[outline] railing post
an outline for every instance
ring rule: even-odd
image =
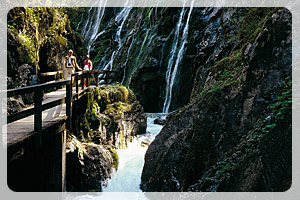
[[[66,89],[66,107],[67,123],[67,129],[70,130],[72,126],[71,122],[72,116],[72,82],[71,80],[68,84],[67,82]]]
[[[34,93],[34,126],[34,131],[38,133],[39,143],[40,144],[42,144],[42,106],[43,90],[36,90]]]
[[[66,138],[67,132],[68,131],[64,130],[62,136],[62,184],[61,191],[64,192],[66,191]]]
[[[98,84],[99,80],[99,76],[98,78],[99,75],[97,71],[95,73],[96,78],[95,76],[96,85],[98,88],[98,86],[99,82]]]
[[[81,76],[81,85],[83,91],[84,89],[84,73],[82,73]]]
[[[78,74],[76,72],[75,78],[76,92],[77,95],[79,91],[78,84]]]
[[[88,71],[87,74],[86,82],[86,86],[89,87],[90,79],[90,71]]]

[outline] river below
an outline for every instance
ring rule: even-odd
[[[144,194],[140,188],[141,178],[142,171],[144,163],[144,157],[148,147],[146,144],[150,144],[154,140],[156,135],[160,132],[163,126],[154,124],[155,119],[162,116],[161,114],[155,114],[147,114],[147,128],[146,133],[136,136],[133,141],[128,144],[128,148],[124,149],[120,149],[116,150],[119,157],[119,161],[118,170],[116,170],[112,173],[112,177],[103,185],[103,192],[96,193],[77,196],[76,198],[71,198],[76,200],[93,199],[148,199]],[[125,193],[117,193],[119,192],[127,192]]]
[[[154,140],[155,136],[159,133],[162,128],[161,125],[154,124],[155,119],[153,115],[147,114],[147,129],[145,134],[136,136],[132,142],[128,144],[128,148],[124,149],[118,149],[117,153],[119,157],[119,165],[117,171],[113,172],[112,177],[107,183],[107,187],[103,187],[103,192],[141,192],[140,188],[141,178],[142,171],[144,163],[144,157],[148,146],[145,144],[150,144]]]

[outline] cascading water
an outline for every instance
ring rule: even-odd
[[[172,99],[172,94],[174,83],[174,81],[177,75],[178,67],[181,61],[185,51],[185,46],[187,43],[188,32],[190,17],[193,9],[194,1],[194,0],[191,3],[190,9],[188,15],[186,23],[182,34],[180,44],[179,41],[179,37],[182,24],[185,13],[185,0],[182,10],[180,14],[179,20],[176,26],[176,30],[174,34],[174,38],[172,46],[170,58],[168,62],[168,65],[166,73],[166,92],[164,104],[163,109],[163,113],[168,113]],[[174,60],[176,57],[176,61],[174,66],[173,68]]]
[[[122,21],[120,25],[118,26],[115,38],[115,42],[116,40],[118,42],[118,46],[116,50],[112,53],[110,60],[110,61],[101,69],[106,70],[109,68],[111,71],[113,67],[114,58],[117,54],[121,48],[122,48],[124,39],[121,38],[121,34],[123,26],[128,17],[130,12],[132,9],[132,7],[124,7],[115,18],[115,22],[118,24]],[[126,4],[127,6],[128,2],[128,0]]]
[[[126,75],[126,67],[129,57],[130,52],[133,45],[135,41],[135,38],[133,34],[132,39],[132,40],[127,52],[126,60],[124,64],[122,65],[123,69],[123,77],[121,83],[122,84],[124,84],[125,79]],[[133,33],[133,29],[132,31],[129,35],[132,33]]]
[[[177,50],[177,46],[179,38],[180,29],[182,22],[183,17],[185,9],[184,7],[183,7],[180,14],[179,21],[178,21],[176,26],[176,30],[174,34],[174,37],[172,46],[171,50],[171,54],[170,58],[168,62],[168,65],[166,73],[166,93],[165,100],[163,108],[163,112],[166,113],[168,112],[168,106],[167,106],[171,100],[170,97],[170,80],[171,72],[175,56],[176,50]]]
[[[99,36],[98,31],[105,11],[105,7],[107,3],[107,0],[98,0],[95,5],[98,7],[91,7],[88,11],[88,17],[83,26],[81,34],[87,43],[88,50],[88,54],[90,54],[91,49],[94,42]]]
[[[123,19],[122,23],[121,24],[117,29],[116,38],[115,36],[115,41],[118,41],[119,46],[123,45],[122,44],[121,36],[121,32],[123,28],[125,22],[128,17],[129,14],[132,8],[133,7],[125,7],[121,12],[116,18],[117,23],[119,23],[119,21]]]
[[[141,192],[140,188],[141,178],[142,169],[144,164],[144,156],[146,152],[147,147],[140,144],[146,143],[148,144],[152,142],[157,134],[158,134],[163,127],[160,125],[154,124],[155,116],[163,117],[159,114],[147,114],[147,129],[146,134],[140,135],[137,136],[131,144],[130,142],[127,149],[121,149],[117,150],[119,158],[119,166],[117,171],[113,173],[112,177],[107,183],[107,187],[103,188],[103,192]]]
[[[138,135],[132,142],[128,144],[128,148],[122,149],[117,150],[118,155],[119,159],[119,163],[118,170],[113,172],[112,178],[108,180],[106,186],[103,186],[103,192],[94,193],[86,194],[73,198],[68,198],[71,200],[84,200],[88,199],[99,200],[105,199],[128,200],[134,199],[147,200],[149,199],[145,194],[140,188],[141,178],[142,171],[144,163],[144,157],[147,149],[146,145],[141,145],[142,143],[146,143],[150,144],[154,140],[156,136],[161,130],[163,126],[154,124],[154,120],[157,118],[165,119],[166,115],[159,113],[147,113],[147,128],[146,133],[142,135]]]

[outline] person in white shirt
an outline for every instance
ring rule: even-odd
[[[76,59],[76,57],[72,55],[74,51],[70,50],[69,49],[68,56],[65,57],[65,62],[64,77],[65,79],[69,79],[71,78],[71,74],[75,73],[75,69],[79,69],[77,70],[82,71],[82,70],[78,65]]]

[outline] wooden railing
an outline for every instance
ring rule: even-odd
[[[18,112],[7,116],[7,124],[29,116],[34,114],[34,131],[38,133],[39,137],[40,143],[42,142],[42,111],[49,109],[58,105],[66,103],[67,126],[69,129],[71,124],[71,115],[70,115],[72,96],[72,92],[71,80],[66,80],[60,81],[50,83],[42,84],[31,86],[7,90],[7,97],[11,97],[13,96],[20,95],[33,92],[34,94],[34,107],[29,109]],[[50,102],[46,103],[42,105],[43,95],[45,90],[50,89],[56,87],[61,87],[66,85],[66,97]]]
[[[112,83],[116,81],[116,71],[104,70],[93,70],[91,71],[82,71],[72,74],[72,77],[75,77],[76,80],[75,81],[76,83],[79,82],[83,83],[82,88],[84,85],[84,83],[91,81],[92,77],[94,77],[95,81],[95,85],[98,86],[99,82],[99,81],[103,80],[105,84]],[[60,76],[58,77],[62,78],[63,71],[53,71],[55,72],[50,72],[40,73],[40,82],[43,83],[47,82],[47,78],[49,81],[50,77],[52,77],[54,81],[53,75],[55,77]],[[92,71],[93,76],[91,74]]]
[[[54,80],[61,79],[63,79],[63,71],[61,70],[59,71],[49,72],[41,73],[39,74],[40,78],[40,83],[44,83],[49,81],[50,78]]]
[[[79,90],[79,84],[81,84],[81,88],[83,91],[85,87],[89,87],[89,83],[91,80],[91,73],[88,71],[80,71],[82,72],[77,72],[71,75],[71,79],[69,80],[58,81],[31,86],[7,90],[7,97],[11,97],[28,93],[34,93],[34,107],[7,116],[7,124],[29,116],[34,114],[34,131],[40,133],[40,143],[42,140],[41,134],[42,130],[42,112],[53,107],[66,103],[67,129],[71,129],[72,109],[72,102],[74,98],[78,98]],[[50,90],[54,88],[60,88],[66,86],[66,97],[50,102],[43,104],[42,103],[44,92]],[[92,70],[95,78],[96,86],[99,86],[99,81],[103,80],[105,84],[111,83],[115,82],[116,71]],[[75,83],[76,92],[77,93],[73,94],[73,87]]]

